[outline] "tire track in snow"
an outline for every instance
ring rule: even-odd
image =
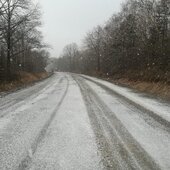
[[[76,78],[76,75],[74,79],[77,79],[77,83],[78,83],[84,99],[89,115],[94,132],[96,136],[97,143],[103,157],[103,163],[107,169],[111,170],[114,169],[127,169],[131,170],[132,169],[136,170],[145,169],[156,170],[160,168],[152,159],[148,154],[133,137],[129,133],[121,122],[117,118],[114,114],[98,96],[85,81],[81,78]]]
[[[61,99],[57,105],[50,118],[49,119],[43,127],[39,134],[32,145],[32,147],[28,151],[27,156],[23,159],[19,165],[18,170],[24,170],[28,169],[30,164],[32,160],[32,158],[39,144],[45,136],[48,128],[56,115],[56,114],[64,100],[68,91],[69,83],[69,81],[67,77],[65,75],[65,77],[67,81],[66,89],[65,89],[64,93],[61,98]]]
[[[20,95],[19,94],[24,92],[27,91],[27,92],[22,95],[22,98],[17,99],[17,97],[12,98],[12,96],[10,100],[13,100],[11,101],[6,100],[6,102],[4,102],[1,104],[0,105],[0,111],[2,112],[4,110],[7,108],[14,107],[14,105],[18,105],[17,107],[21,106],[22,105],[22,101],[25,99],[31,98],[35,98],[37,96],[41,93],[49,88],[50,88],[51,84],[50,84],[53,79],[54,81],[53,76],[46,79],[46,81],[44,80],[41,82],[37,84],[36,84],[34,89],[30,89],[34,86],[30,86],[28,89],[24,89],[11,93],[12,94],[8,94],[2,98],[1,97],[1,101],[3,99],[4,101],[4,97],[8,97],[8,96],[16,94],[16,95]],[[2,113],[0,114],[0,118],[1,118],[7,115],[6,113],[2,114]]]
[[[97,82],[96,81],[91,79],[87,77],[81,76],[83,78],[94,83],[102,88],[108,92],[110,93],[108,94],[112,94],[118,97],[122,100],[128,103],[133,106],[134,106],[138,109],[144,112],[154,119],[157,122],[163,126],[166,131],[170,132],[170,122],[167,120],[163,118],[151,110],[148,109],[141,105],[136,102],[135,102],[128,98],[122,95],[106,86],[101,83]]]

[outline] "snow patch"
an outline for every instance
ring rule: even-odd
[[[8,118],[0,118],[0,130],[5,128],[7,125],[11,120]]]
[[[131,89],[123,87],[121,87],[117,85],[101,80],[87,76],[83,76],[94,81],[102,84],[114,91],[125,97],[129,99],[133,102],[153,112],[169,122],[170,122],[170,105],[166,103],[163,103],[155,99],[153,99],[143,96],[142,94],[133,92]]]
[[[133,106],[129,105],[127,105],[124,103],[117,97],[109,94],[103,89],[101,87],[90,81],[86,81],[88,85],[92,88],[105,103],[116,116],[122,123],[134,138],[156,162],[160,165],[162,169],[166,170],[170,170],[170,134],[166,131],[152,119],[147,122],[146,119],[148,119],[145,114],[141,111],[137,109],[133,108]]]

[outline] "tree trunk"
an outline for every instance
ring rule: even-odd
[[[8,1],[8,21],[7,36],[7,76],[9,81],[11,77],[11,62],[10,64],[11,60],[11,54],[10,56],[11,52],[11,15],[10,8],[10,4]]]

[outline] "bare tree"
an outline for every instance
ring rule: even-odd
[[[103,46],[102,41],[103,31],[102,27],[99,26],[95,28],[92,32],[88,33],[86,37],[84,42],[86,47],[90,49],[92,49],[90,50],[94,53],[92,54],[95,55],[97,60],[97,71],[100,72],[101,70],[101,62],[102,52],[101,54],[102,50],[102,44]]]
[[[10,79],[11,71],[11,63],[13,60],[13,55],[12,57],[13,50],[13,46],[16,42],[16,37],[15,37],[17,33],[23,25],[25,25],[31,21],[29,20],[33,17],[31,16],[35,16],[36,8],[29,0],[0,0],[0,4],[1,10],[2,15],[0,16],[0,20],[3,24],[2,28],[1,29],[1,35],[5,44],[6,44],[6,48],[7,62],[6,66],[7,70],[7,75]],[[18,37],[17,37],[18,39],[20,38]]]
[[[122,77],[129,78],[136,80],[141,79],[148,81],[161,81],[170,82],[170,67],[169,63],[170,47],[170,0],[127,0],[122,6],[122,10],[118,13],[113,15],[103,27],[99,26],[95,28],[90,32],[86,35],[84,42],[84,47],[79,53],[79,57],[76,62],[81,66],[78,71],[90,74],[97,73],[114,75],[118,77]],[[68,62],[66,58],[60,58],[60,62],[63,65]]]
[[[69,62],[68,63],[69,71],[74,71],[76,68],[75,69],[76,65],[75,60],[78,55],[79,51],[78,53],[78,47],[76,43],[74,43],[67,45],[63,50],[63,56],[68,59]]]

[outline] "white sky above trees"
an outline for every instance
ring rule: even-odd
[[[64,47],[66,45],[73,42],[77,43],[79,45],[82,41],[88,31],[92,30],[95,26],[104,24],[113,14],[119,11],[121,7],[121,3],[126,0],[38,0],[41,6],[43,14],[43,20],[42,18],[43,24],[42,29],[44,37],[45,42],[51,45],[53,49],[51,51],[52,57],[57,57],[61,54]]]

